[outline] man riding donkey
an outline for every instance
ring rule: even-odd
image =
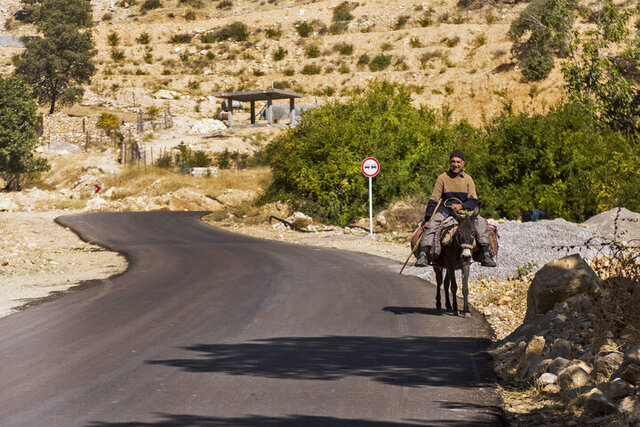
[[[463,168],[466,164],[461,150],[454,150],[449,157],[450,169],[437,178],[432,194],[428,203],[423,224],[424,231],[422,235],[417,253],[416,267],[425,267],[440,253],[433,253],[433,247],[439,245],[439,240],[435,241],[435,236],[440,234],[443,222],[447,220],[450,215],[449,209],[457,213],[462,210],[473,211],[478,205],[478,201],[474,183],[471,177],[463,172]],[[478,215],[473,222],[476,233],[476,240],[482,251],[481,266],[497,267],[492,253],[490,236],[486,220]]]

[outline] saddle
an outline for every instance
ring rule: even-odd
[[[457,223],[452,222],[443,226],[440,231],[440,243],[442,247],[448,246],[452,241],[457,229]],[[493,256],[497,258],[499,247],[498,241],[499,235],[497,226],[487,222],[490,240],[490,244]],[[423,226],[419,225],[415,230],[411,238],[411,247],[416,249],[412,252],[417,259],[418,256],[418,243],[422,235]],[[474,261],[480,262],[483,256],[481,249],[474,239],[472,254]]]

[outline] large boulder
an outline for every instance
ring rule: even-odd
[[[629,242],[633,240],[640,239],[640,213],[633,212],[623,208],[614,208],[608,211],[603,212],[588,219],[582,224],[597,231],[606,239],[614,241]]]
[[[595,293],[601,291],[600,280],[593,271],[577,253],[566,257],[551,261],[543,266],[536,274],[527,294],[527,310],[524,321],[528,322],[540,314],[544,314],[551,310],[556,303],[564,301],[575,295],[583,293]]]

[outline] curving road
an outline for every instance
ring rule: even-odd
[[[438,314],[433,308],[435,290],[419,278],[401,276],[389,268],[391,261],[375,257],[249,238],[208,227],[199,220],[201,212],[155,212],[147,213],[101,213],[60,217],[56,221],[76,231],[81,237],[126,254],[131,265],[124,274],[32,308],[0,319],[0,426],[411,426],[415,425],[458,426],[502,424],[486,349],[488,329],[478,315],[468,319]]]

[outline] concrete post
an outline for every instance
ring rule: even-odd
[[[267,101],[266,116],[268,125],[271,125],[273,120],[273,116],[272,105],[273,105],[272,100],[270,97]]]
[[[290,113],[290,125],[292,125],[294,124],[295,116],[295,98],[291,97],[289,101]]]
[[[228,126],[231,127],[233,126],[233,100],[230,98],[228,98],[229,107],[228,110]]]

